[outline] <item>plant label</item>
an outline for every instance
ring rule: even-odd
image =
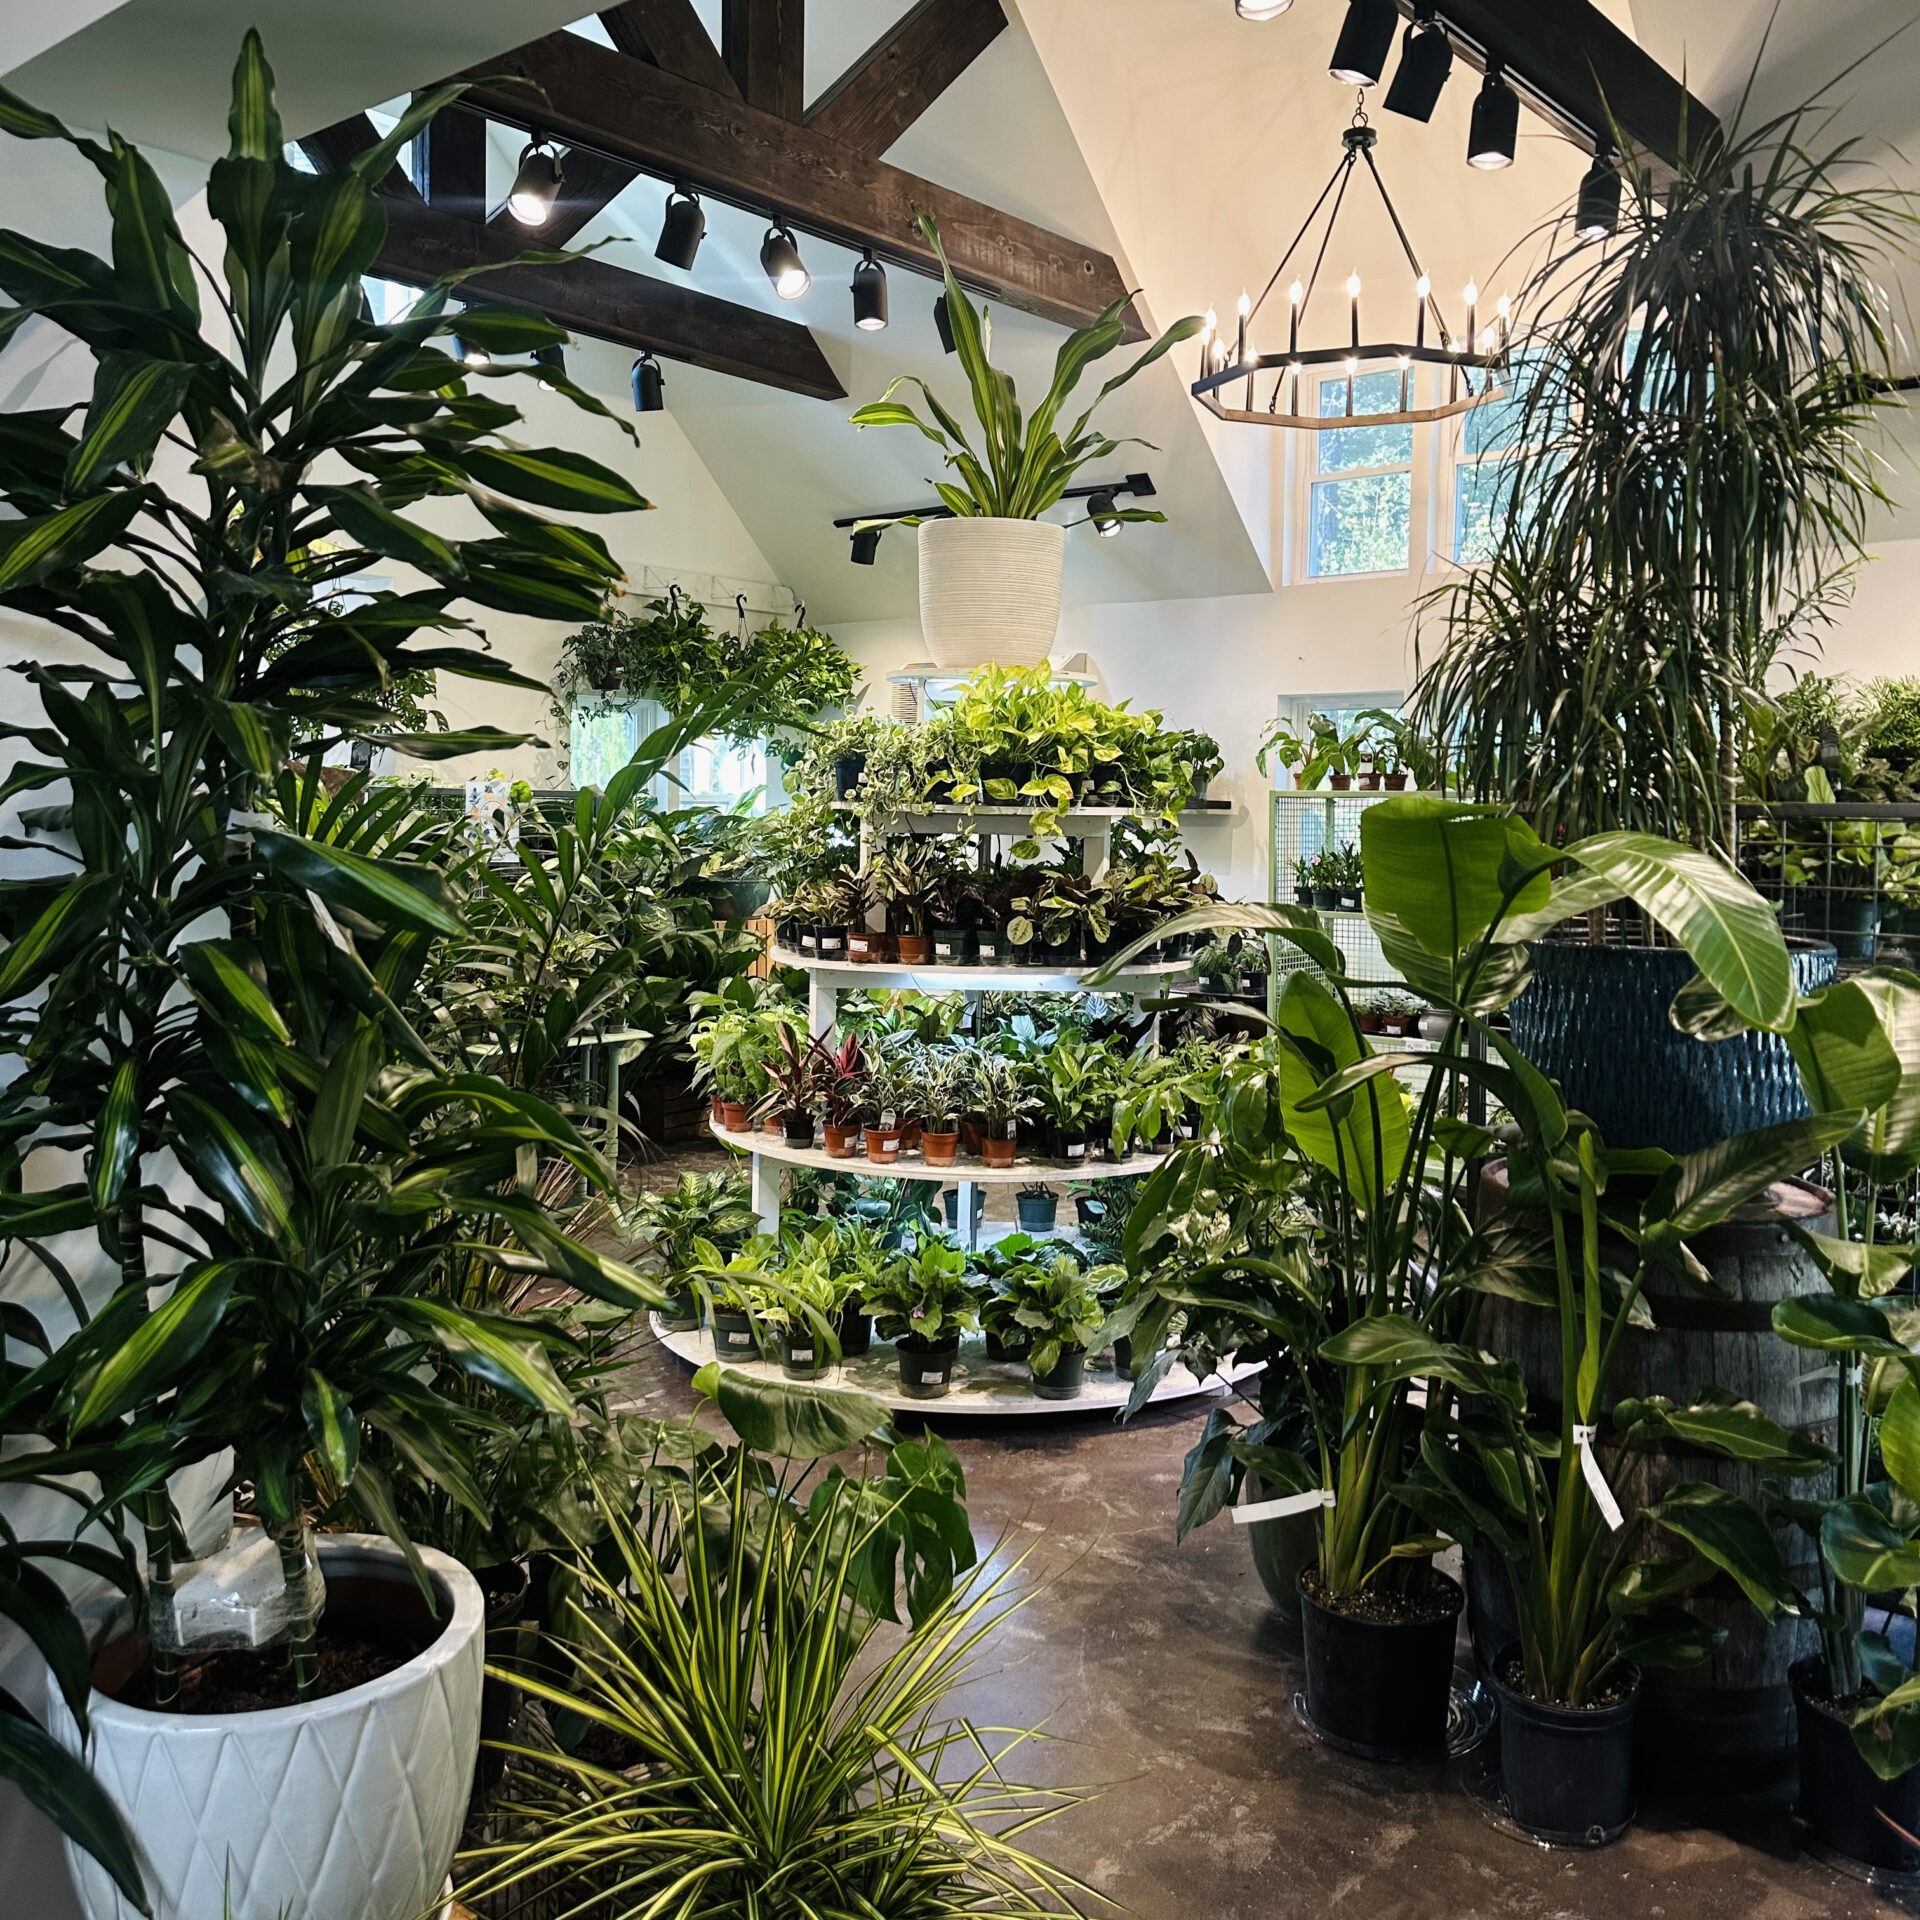
[[[920,1375],[920,1385],[932,1385],[941,1384],[945,1378],[943,1372],[936,1370],[934,1371],[922,1371]]]

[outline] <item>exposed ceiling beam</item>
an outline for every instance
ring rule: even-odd
[[[926,274],[938,265],[913,221],[916,207],[933,215],[956,273],[966,284],[999,303],[1069,326],[1082,326],[1129,292],[1112,257],[860,153],[810,127],[791,123],[564,31],[502,55],[469,73],[469,104],[497,119],[528,128],[534,122],[570,144],[590,146],[665,179],[678,179],[756,213],[788,216],[801,230]],[[1129,338],[1145,337],[1145,318],[1137,301],[1128,313]]]
[[[599,19],[618,50],[714,91],[737,96],[739,91],[718,49],[689,0],[626,0],[626,4],[601,12]]]
[[[746,104],[787,121],[799,121],[804,115],[804,0],[722,0],[722,58]]]
[[[879,159],[1007,26],[1000,0],[921,0],[807,111],[806,125],[860,152]]]
[[[590,149],[568,148],[561,157],[562,179],[560,191],[546,221],[536,228],[525,227],[503,208],[494,215],[491,225],[516,238],[522,247],[555,248],[566,245],[636,177],[636,168]]]
[[[486,220],[486,122],[482,116],[453,107],[436,114],[423,133],[413,141],[414,185],[431,206],[456,217],[477,222]],[[361,124],[371,128],[362,115]]]
[[[420,287],[474,267],[489,268],[463,284],[482,298],[536,308],[568,330],[817,399],[842,400],[847,394],[808,328],[794,321],[735,304],[590,257],[541,266],[517,260],[530,244],[545,248],[551,228],[531,231],[506,218],[484,226],[428,204],[396,168],[380,191],[389,230],[371,272],[378,277]],[[345,164],[377,139],[370,122],[362,114],[302,138],[301,147],[323,172]]]
[[[1589,151],[1606,132],[1609,112],[1633,145],[1655,164],[1656,172],[1669,172],[1679,154],[1683,103],[1690,144],[1717,127],[1717,117],[1589,0],[1438,0],[1438,13],[1459,33],[1456,43],[1467,62],[1483,72],[1488,54],[1499,58],[1511,79],[1537,112]],[[1397,0],[1402,15],[1414,16],[1414,0]]]

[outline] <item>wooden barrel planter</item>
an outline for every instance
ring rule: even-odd
[[[1831,1447],[1838,1427],[1835,1371],[1771,1333],[1772,1306],[1784,1298],[1827,1290],[1817,1270],[1786,1230],[1788,1222],[1815,1231],[1833,1231],[1832,1195],[1801,1180],[1778,1182],[1763,1200],[1688,1244],[1728,1298],[1716,1300],[1685,1289],[1677,1276],[1653,1275],[1646,1290],[1656,1328],[1627,1330],[1608,1386],[1608,1402],[1658,1395],[1685,1405],[1718,1388],[1752,1402],[1778,1423]],[[1648,1673],[1637,1725],[1642,1777],[1676,1785],[1753,1792],[1784,1785],[1796,1741],[1789,1671],[1795,1661],[1819,1651],[1817,1631],[1809,1620],[1767,1627],[1731,1580],[1718,1575],[1691,1596],[1692,1609],[1727,1634],[1715,1656],[1691,1671]],[[1761,1505],[1767,1470],[1673,1442],[1622,1466],[1603,1432],[1603,1460],[1623,1509],[1633,1514],[1679,1480],[1711,1483]],[[1482,1304],[1476,1344],[1519,1363],[1539,1417],[1558,1420],[1560,1348],[1557,1316],[1491,1295]],[[1775,1534],[1793,1580],[1804,1591],[1818,1589],[1814,1544],[1796,1527],[1780,1527]],[[1505,1167],[1497,1162],[1483,1176],[1482,1208],[1497,1209],[1506,1199]],[[1795,1491],[1831,1496],[1831,1474],[1794,1481]],[[1631,1265],[1629,1249],[1614,1248],[1616,1264]],[[1665,1552],[1654,1535],[1648,1553]]]

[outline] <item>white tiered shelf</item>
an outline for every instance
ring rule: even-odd
[[[1058,969],[1006,966],[906,965],[896,962],[819,961],[774,945],[769,956],[774,965],[804,970],[817,982],[835,989],[911,989],[929,993],[961,991],[970,993],[1038,991],[1087,992],[1086,978],[1097,970],[1092,966]],[[1103,985],[1100,992],[1154,992],[1191,970],[1189,960],[1173,960],[1129,966]]]
[[[1158,1153],[1135,1153],[1120,1161],[1092,1156],[1071,1164],[1020,1156],[1011,1167],[992,1167],[971,1159],[944,1166],[927,1162],[921,1154],[902,1154],[890,1164],[870,1161],[863,1151],[845,1158],[832,1157],[821,1147],[802,1148],[791,1145],[780,1136],[761,1131],[731,1132],[710,1118],[709,1127],[715,1138],[731,1146],[787,1164],[870,1177],[947,1181],[957,1180],[965,1185],[1031,1185],[1046,1181],[1097,1180],[1152,1173],[1166,1156]]]
[[[935,1417],[981,1417],[1117,1413],[1129,1400],[1134,1382],[1109,1368],[1088,1367],[1081,1394],[1067,1401],[1036,1395],[1025,1363],[988,1361],[983,1337],[964,1338],[952,1385],[944,1396],[909,1395],[901,1388],[895,1346],[876,1337],[868,1353],[822,1371],[819,1384],[865,1391],[894,1411],[912,1411]],[[1159,1405],[1225,1391],[1232,1383],[1259,1370],[1256,1364],[1230,1361],[1204,1382],[1176,1362],[1152,1393],[1151,1404]],[[695,1369],[718,1357],[709,1330],[668,1330],[655,1315],[652,1326],[665,1349]],[[724,1365],[752,1377],[773,1380],[785,1378],[778,1362],[727,1356]]]

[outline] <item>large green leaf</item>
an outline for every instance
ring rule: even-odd
[[[1446,1380],[1466,1392],[1488,1394],[1518,1407],[1525,1393],[1515,1366],[1438,1339],[1411,1318],[1396,1314],[1375,1314],[1356,1321],[1321,1344],[1320,1357],[1337,1365],[1378,1368],[1388,1380],[1430,1377]]]
[[[1841,1157],[1885,1186],[1903,1181],[1920,1168],[1920,977],[1904,969],[1877,966],[1852,977],[1848,983],[1870,1003],[1899,1065],[1899,1079],[1888,1095],[1870,1111],[1862,1132],[1842,1146]]]
[[[466,569],[456,546],[392,510],[366,485],[352,486],[315,486],[308,489],[311,496],[325,507],[348,537],[378,554],[404,562],[440,580],[459,581]]]
[[[310,1369],[301,1399],[303,1417],[314,1447],[337,1486],[344,1490],[352,1485],[359,1462],[360,1443],[359,1426],[348,1398],[319,1372]]]
[[[455,908],[455,894],[445,875],[431,868],[402,862],[376,860],[329,843],[257,829],[254,846],[269,867],[286,879],[383,927],[399,926],[450,936],[464,930]]]
[[[1547,905],[1552,887],[1533,831],[1502,808],[1461,803],[1429,795],[1406,795],[1367,808],[1360,818],[1366,899],[1435,956],[1455,962],[1490,930],[1519,874],[1528,874],[1512,901],[1515,912],[1533,912]]]
[[[1120,950],[1087,978],[1087,985],[1107,985],[1141,953],[1169,936],[1195,932],[1255,931],[1275,933],[1304,953],[1333,978],[1345,975],[1346,960],[1312,909],[1289,906],[1269,906],[1221,901],[1190,909],[1161,923]]]
[[[1846,1352],[1906,1359],[1909,1351],[1895,1337],[1885,1312],[1867,1302],[1833,1295],[1808,1294],[1776,1302],[1771,1315],[1774,1331],[1792,1344],[1821,1351]]]
[[[1920,1387],[1909,1377],[1900,1382],[1890,1397],[1879,1427],[1879,1439],[1882,1456],[1889,1476],[1910,1500],[1920,1501]]]
[[[177,414],[193,378],[193,368],[184,362],[117,350],[101,357],[82,436],[66,464],[65,490],[71,498],[87,495],[118,466],[124,465],[143,478],[164,430]]]
[[[1288,1130],[1305,1153],[1338,1176],[1361,1204],[1371,1206],[1391,1188],[1403,1168],[1411,1137],[1405,1092],[1391,1074],[1369,1078],[1328,1108],[1310,1108],[1305,1104],[1327,1079],[1360,1063],[1363,1045],[1349,1013],[1315,975],[1303,970],[1289,975],[1278,1008],[1279,1031],[1293,1044],[1283,1047],[1280,1064],[1282,1099]]]
[[[217,1261],[186,1271],[166,1302],[151,1313],[98,1369],[72,1417],[71,1427],[77,1434],[152,1397],[198,1355],[223,1315],[240,1267],[235,1261]]]
[[[126,1176],[136,1161],[140,1137],[141,1109],[137,1070],[133,1060],[123,1060],[116,1069],[98,1119],[88,1171],[89,1195],[103,1214],[117,1206]]]
[[[1800,1000],[1797,1020],[1787,1036],[1808,1100],[1817,1111],[1875,1111],[1894,1095],[1901,1080],[1901,1064],[1873,1003],[1853,980],[1841,982]]]
[[[548,1413],[567,1420],[575,1411],[573,1399],[557,1377],[543,1344],[524,1326],[508,1316],[473,1312],[436,1299],[417,1298],[392,1302],[391,1314],[433,1338],[461,1368]]]
[[[1667,1239],[1686,1239],[1726,1219],[1733,1211],[1760,1196],[1777,1181],[1804,1173],[1824,1152],[1856,1129],[1860,1116],[1855,1112],[1823,1112],[1753,1130],[1681,1157],[1669,1209],[1663,1217],[1644,1219],[1643,1226]]]
[[[1892,1290],[1913,1267],[1917,1250],[1912,1244],[1879,1242],[1873,1244],[1814,1233],[1789,1223],[1788,1230],[1807,1253],[1837,1294],[1850,1298],[1880,1298]]]
[[[12,1695],[0,1689],[0,1777],[12,1781],[30,1803],[51,1820],[57,1828],[101,1865],[130,1903],[142,1914],[152,1913],[133,1846],[113,1804],[85,1765],[44,1731]]]
[[[231,1023],[255,1038],[287,1045],[291,1039],[283,1018],[264,986],[264,965],[253,948],[227,939],[190,942],[179,952],[183,969],[204,1003],[224,1023]]]
[[[651,505],[623,476],[587,456],[561,449],[512,449],[477,447],[467,448],[462,460],[473,479],[506,495],[554,510],[582,512],[644,511]]]
[[[97,495],[50,513],[0,524],[0,593],[12,592],[94,557],[116,543],[146,503],[141,490],[127,488]]]
[[[261,1237],[283,1248],[291,1231],[293,1196],[285,1163],[269,1131],[250,1107],[236,1101],[218,1109],[188,1089],[175,1088],[166,1096],[177,1152],[204,1189]]]
[[[796,1460],[814,1460],[853,1449],[888,1426],[888,1413],[883,1403],[864,1393],[803,1382],[758,1378],[710,1362],[694,1375],[694,1389],[713,1400],[724,1419],[745,1444],[759,1452]]]
[[[1706,852],[1643,833],[1619,832],[1591,836],[1567,847],[1567,856],[1635,901],[1683,946],[1700,972],[1749,1025],[1785,1033],[1793,1025],[1796,995],[1790,960],[1771,905],[1745,879]]]
[[[21,1553],[0,1550],[0,1621],[9,1623],[24,1632],[44,1661],[83,1733],[88,1726],[88,1705],[91,1688],[91,1659],[86,1635],[59,1582]]]
[[[1832,1463],[1832,1451],[1776,1423],[1751,1402],[1728,1397],[1677,1407],[1663,1401],[1621,1401],[1614,1409],[1614,1420],[1623,1428],[1633,1428],[1639,1441],[1668,1437],[1740,1460],[1770,1465],[1789,1474],[1815,1472]]]
[[[1834,1502],[1827,1510],[1819,1531],[1822,1556],[1836,1578],[1848,1586],[1869,1591],[1920,1588],[1920,1542],[1896,1525],[1864,1493]]]
[[[1756,1608],[1770,1621],[1801,1612],[1801,1599],[1791,1581],[1767,1523],[1750,1504],[1721,1488],[1704,1483],[1682,1482],[1671,1487],[1646,1513],[1651,1520],[1677,1534],[1735,1580]]]

